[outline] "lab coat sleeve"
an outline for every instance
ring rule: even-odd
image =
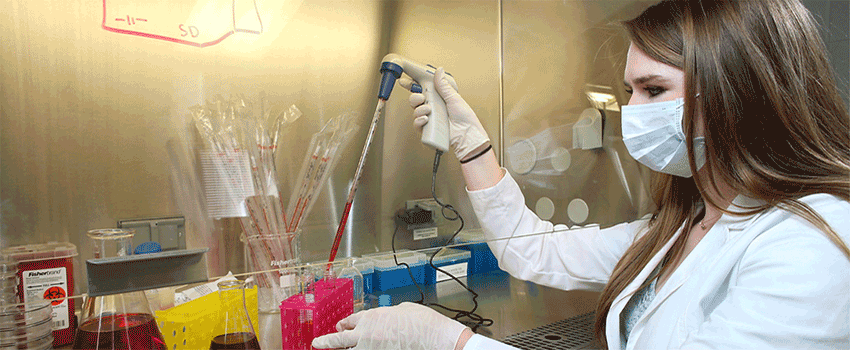
[[[647,225],[645,220],[622,224],[602,230],[596,225],[586,227],[569,229],[564,225],[554,225],[550,222],[542,220],[526,207],[524,198],[519,187],[510,174],[506,174],[500,182],[491,188],[468,192],[473,207],[486,236],[490,248],[499,262],[499,267],[518,279],[530,281],[543,285],[564,290],[582,289],[589,290],[601,290],[607,282],[616,264],[639,232]]]
[[[484,336],[476,334],[469,339],[463,349],[464,350],[519,350],[518,348],[505,344]]]
[[[681,349],[850,349],[850,287],[850,261],[821,231],[806,223],[799,222],[795,225],[778,225],[762,234],[751,242],[739,265],[737,274],[733,274],[729,294],[706,318],[704,322],[688,334]],[[846,242],[850,242],[850,233],[845,222],[840,225],[831,225]]]

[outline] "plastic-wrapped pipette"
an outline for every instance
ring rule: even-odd
[[[308,190],[312,176],[319,160],[321,152],[325,147],[326,140],[326,136],[320,133],[313,136],[308,149],[308,158],[304,160],[298,178],[298,182],[295,187],[298,190],[297,195],[290,199],[289,209],[291,213],[288,217],[290,218],[289,222],[288,231],[293,231],[296,229],[295,218],[297,216]]]
[[[301,206],[296,216],[290,218],[294,223],[295,227],[299,227],[301,222],[310,212],[314,203],[314,198],[320,190],[320,186],[326,182],[330,174],[336,166],[338,159],[337,154],[340,149],[344,149],[346,144],[354,134],[355,128],[343,127],[338,129],[324,153],[309,186],[308,190]]]
[[[301,166],[297,179],[295,190],[291,197],[287,208],[290,212],[289,216],[288,231],[295,231],[297,228],[294,222],[294,218],[298,213],[301,207],[309,189],[309,185],[320,160],[320,157],[333,135],[334,127],[336,129],[337,119],[331,119],[323,126],[321,130],[313,135],[307,149],[307,154]]]

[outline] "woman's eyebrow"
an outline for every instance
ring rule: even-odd
[[[654,80],[666,80],[660,75],[653,74],[651,75],[647,75],[639,77],[635,79],[634,80],[635,83],[640,85]],[[626,87],[631,87],[631,86],[625,79],[623,82]]]

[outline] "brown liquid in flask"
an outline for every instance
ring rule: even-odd
[[[260,349],[260,346],[257,337],[252,333],[239,332],[241,333],[232,333],[216,336],[212,341],[210,348],[212,350],[237,349],[241,350]]]
[[[236,280],[218,282],[221,311],[220,318],[221,322],[216,335],[211,341],[210,350],[230,349],[260,350],[260,346],[251,322],[245,305],[244,282]]]
[[[140,349],[165,350],[167,347],[161,334],[144,293],[138,291],[125,293],[87,298],[83,306],[81,323],[76,332],[73,349],[121,350]],[[95,258],[126,256],[131,254],[132,238],[136,231],[125,229],[99,229],[89,231],[88,235],[92,241]]]

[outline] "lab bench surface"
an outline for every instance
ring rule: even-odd
[[[491,338],[500,340],[512,335],[563,320],[587,314],[595,310],[599,292],[591,291],[565,291],[538,285],[530,282],[519,280],[502,271],[493,271],[485,273],[472,275],[460,279],[478,294],[476,314],[494,321],[490,327],[477,327],[476,332]],[[455,281],[447,280],[434,284],[421,286],[425,303],[436,303],[453,309],[464,310],[471,310],[473,306],[472,295]],[[393,305],[406,301],[415,302],[420,300],[421,296],[415,285],[380,292],[391,295]],[[368,302],[371,307],[377,307],[378,296],[369,295]],[[448,316],[454,315],[438,307],[433,308]]]

